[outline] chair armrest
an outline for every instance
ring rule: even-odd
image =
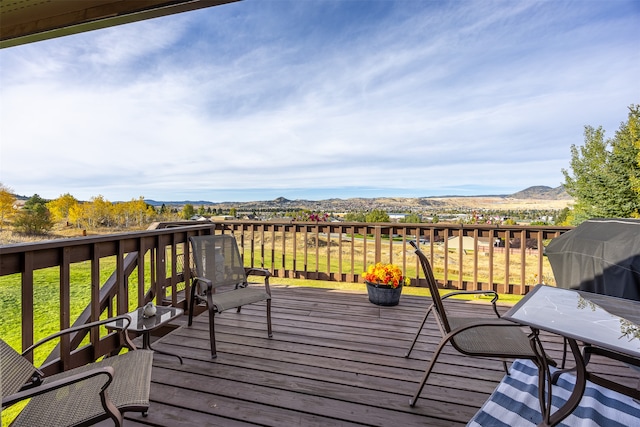
[[[261,268],[247,267],[245,267],[245,273],[248,277],[250,275],[263,276],[267,278],[271,277],[271,274],[269,270]]]
[[[22,352],[23,357],[39,346],[58,337],[80,331],[93,327],[120,320],[124,320],[125,322],[120,332],[124,334],[125,340],[131,349],[135,349],[135,345],[130,341],[126,332],[131,322],[130,316],[126,314],[89,323],[68,328],[48,336],[40,340],[29,347]]]
[[[271,294],[269,283],[269,278],[271,277],[271,273],[267,269],[257,268],[245,267],[245,274],[248,276],[252,275],[255,276],[263,276],[264,278],[264,284],[266,291],[270,296]]]
[[[212,281],[206,278],[202,277],[196,277],[198,276],[192,278],[193,281],[192,286],[193,286],[197,285],[198,282],[202,282],[206,287],[208,291],[212,291],[211,290],[213,287]]]
[[[2,403],[3,408],[10,406],[22,400],[34,397],[72,384],[78,383],[100,375],[105,375],[105,382],[101,388],[101,395],[112,381],[115,373],[114,368],[110,366],[104,366],[75,374],[39,385],[34,387],[27,388],[8,396],[3,396]]]
[[[490,301],[493,307],[493,309],[498,318],[502,317],[497,310],[496,303],[500,296],[495,291],[491,290],[477,290],[475,291],[472,290],[468,291],[454,291],[440,297],[443,301],[447,298],[458,295],[488,295],[492,296],[492,300]]]

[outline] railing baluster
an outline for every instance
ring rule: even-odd
[[[65,247],[61,250],[60,275],[60,291],[59,295],[60,301],[60,330],[65,329],[70,327],[70,247]],[[67,334],[60,338],[60,354],[70,354],[70,338]],[[63,361],[63,369],[66,370],[70,368],[68,359],[66,357]]]
[[[25,349],[34,343],[34,305],[33,284],[34,272],[33,268],[34,260],[34,253],[30,251],[23,253],[23,265],[21,285],[22,287],[21,297],[22,325],[22,349]],[[26,356],[33,364],[33,352]]]

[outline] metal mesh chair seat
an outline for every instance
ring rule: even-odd
[[[239,307],[245,305],[255,303],[269,299],[270,295],[263,289],[255,288],[250,288],[240,288],[231,292],[226,292],[213,294],[212,299],[214,305],[216,306],[217,312],[222,312],[226,310]]]
[[[193,278],[189,306],[189,315],[188,326],[192,325],[194,306],[200,303],[206,304],[209,312],[209,327],[212,359],[217,357],[215,335],[215,314],[235,307],[239,313],[242,306],[266,300],[268,338],[272,338],[271,315],[271,297],[269,285],[270,272],[264,269],[254,268],[245,268],[235,238],[231,235],[209,235],[207,236],[193,236],[189,238],[193,252],[193,258],[195,266],[195,277]],[[252,286],[247,279],[247,274],[264,276],[264,284]]]
[[[80,424],[99,418],[104,412],[99,393],[104,381],[100,376],[65,387],[56,391],[54,396],[46,394],[33,397],[29,403],[20,413],[12,425],[30,427],[42,425],[44,419],[50,426],[63,426],[73,421],[71,425]],[[149,350],[137,350],[114,357],[107,358],[100,361],[47,377],[42,381],[45,384],[77,374],[105,366],[111,366],[114,370],[114,378],[107,390],[108,397],[121,412],[130,411],[143,411],[148,409],[153,352]]]
[[[473,326],[452,336],[451,343],[461,353],[472,356],[485,356],[489,354],[495,354],[507,358],[519,358],[528,353],[533,359],[535,356],[528,338],[520,329],[511,322],[505,320],[491,319],[488,323],[488,318],[463,318],[448,316],[448,321],[453,331],[466,326]],[[496,325],[485,325],[489,323]]]
[[[29,361],[16,351],[3,340],[0,339],[0,377],[1,383],[0,392],[4,397],[18,392],[27,381],[38,371]]]
[[[29,398],[28,402],[10,426],[78,426],[91,425],[99,421],[111,418],[117,426],[122,425],[122,411],[137,411],[145,413],[148,409],[153,354],[152,350],[136,350],[126,335],[126,326],[119,334],[125,344],[131,351],[51,375],[45,376],[25,357],[16,351],[4,341],[0,339],[0,363],[2,403],[2,409]],[[40,341],[26,350],[25,354],[42,344],[60,336],[120,319],[131,321],[127,314],[111,319],[106,319],[63,330]]]
[[[503,359],[503,366],[507,374],[509,373],[505,359],[531,359],[537,366],[539,363],[528,336],[516,324],[500,319],[496,306],[498,295],[492,291],[461,291],[453,292],[441,297],[430,263],[414,241],[409,243],[414,247],[431,293],[432,303],[428,308],[420,326],[405,357],[409,356],[426,321],[431,311],[435,311],[435,318],[442,335],[442,339],[434,352],[416,392],[410,401],[411,406],[415,405],[423,388],[427,381],[443,348],[449,343],[460,353],[471,356]],[[457,317],[448,315],[443,300],[451,296],[465,293],[470,294],[484,293],[493,295],[492,304],[497,318]]]

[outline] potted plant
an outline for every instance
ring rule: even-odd
[[[369,298],[369,301],[374,304],[384,306],[393,306],[398,305],[403,285],[408,285],[411,281],[402,274],[401,270],[397,265],[391,264],[376,263],[368,267],[367,271],[362,274],[366,284]]]

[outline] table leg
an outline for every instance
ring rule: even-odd
[[[576,363],[575,367],[576,373],[576,381],[569,399],[557,411],[552,414],[552,380],[551,375],[545,354],[538,336],[538,330],[532,328],[532,333],[530,337],[531,346],[537,356],[539,368],[538,393],[543,421],[538,426],[554,426],[558,424],[575,410],[583,396],[586,386],[587,374],[586,365],[576,341],[572,339],[567,339]]]
[[[183,359],[178,355],[160,350],[159,350],[152,348],[151,343],[150,336],[150,332],[146,332],[144,333],[143,334],[143,348],[145,349],[149,349],[157,353],[175,357],[179,359],[181,365],[182,363],[183,365]]]

